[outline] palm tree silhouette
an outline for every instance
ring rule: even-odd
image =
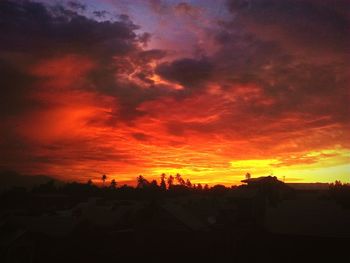
[[[102,178],[103,183],[103,187],[105,184],[105,180],[106,182],[107,176],[104,174],[103,173],[101,180]]]

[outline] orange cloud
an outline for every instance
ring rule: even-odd
[[[256,9],[247,9],[230,1],[235,12],[246,13],[250,20],[249,28],[239,27],[240,23],[220,23],[206,27],[212,21],[204,17],[207,11],[184,4],[176,5],[177,16],[195,16],[204,24],[186,20],[175,35],[188,35],[193,27],[200,44],[196,53],[188,44],[190,37],[182,45],[189,48],[184,53],[176,44],[179,39],[171,43],[177,54],[162,50],[145,50],[136,26],[126,17],[118,21],[100,21],[67,11],[60,19],[52,15],[42,3],[33,24],[22,22],[33,19],[32,9],[11,1],[15,17],[6,17],[0,27],[8,38],[1,42],[0,69],[7,74],[0,77],[3,88],[0,95],[1,135],[0,140],[1,152],[0,165],[23,173],[55,175],[63,179],[84,181],[90,178],[98,179],[103,172],[120,182],[130,183],[139,173],[154,179],[162,173],[180,174],[196,183],[227,184],[238,184],[245,173],[250,171],[254,177],[271,173],[281,178],[286,175],[288,181],[320,181],[349,180],[348,96],[344,61],[330,52],[325,51],[324,59],[316,60],[291,52],[279,35],[269,34],[265,39],[255,32],[259,27],[255,19],[265,19]],[[279,16],[286,24],[279,25],[282,29],[289,28],[292,22]],[[293,32],[291,38],[301,37],[302,32]],[[285,13],[285,5],[281,3],[276,8]],[[47,19],[49,30],[40,27]],[[21,24],[13,30],[13,19]],[[27,43],[26,49],[13,43]],[[300,50],[309,50],[314,43],[307,48],[297,45]],[[30,39],[21,30],[32,32]],[[304,38],[292,43],[308,43]],[[158,27],[170,30],[166,23]],[[297,14],[302,16],[308,23],[307,14]],[[245,21],[244,16],[239,16],[238,22]],[[318,26],[309,21],[314,29]],[[258,12],[258,17],[249,13]],[[163,41],[158,42],[165,49]]]

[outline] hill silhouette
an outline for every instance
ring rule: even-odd
[[[18,187],[31,188],[41,184],[43,184],[53,180],[57,182],[61,182],[60,181],[50,176],[46,175],[24,175],[14,171],[8,170],[2,170],[4,171],[0,171],[0,191],[1,191],[14,187]]]

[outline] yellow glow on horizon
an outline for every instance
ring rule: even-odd
[[[245,173],[250,172],[253,177],[272,175],[276,176],[281,180],[285,179],[286,182],[333,182],[338,179],[346,183],[350,183],[350,166],[349,161],[350,153],[345,149],[325,149],[318,151],[311,151],[299,156],[291,155],[284,158],[255,159],[237,160],[229,161],[227,167],[202,167],[194,165],[174,168],[160,168],[152,169],[151,175],[159,175],[163,172],[168,175],[175,175],[178,173],[196,183],[207,183],[211,185],[219,183],[229,185],[239,184],[244,177]]]
[[[344,165],[339,165],[328,167],[301,167],[290,170],[286,167],[284,167],[275,172],[279,179],[282,179],[283,176],[285,176],[286,182],[327,182],[329,183],[334,181],[339,180],[344,183],[350,183],[350,164],[342,164]]]

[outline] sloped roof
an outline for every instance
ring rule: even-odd
[[[281,182],[276,178],[278,177],[272,176],[261,176],[263,177],[252,178],[246,179],[241,181],[241,182],[246,183],[259,183],[270,182],[274,181],[277,182]]]

